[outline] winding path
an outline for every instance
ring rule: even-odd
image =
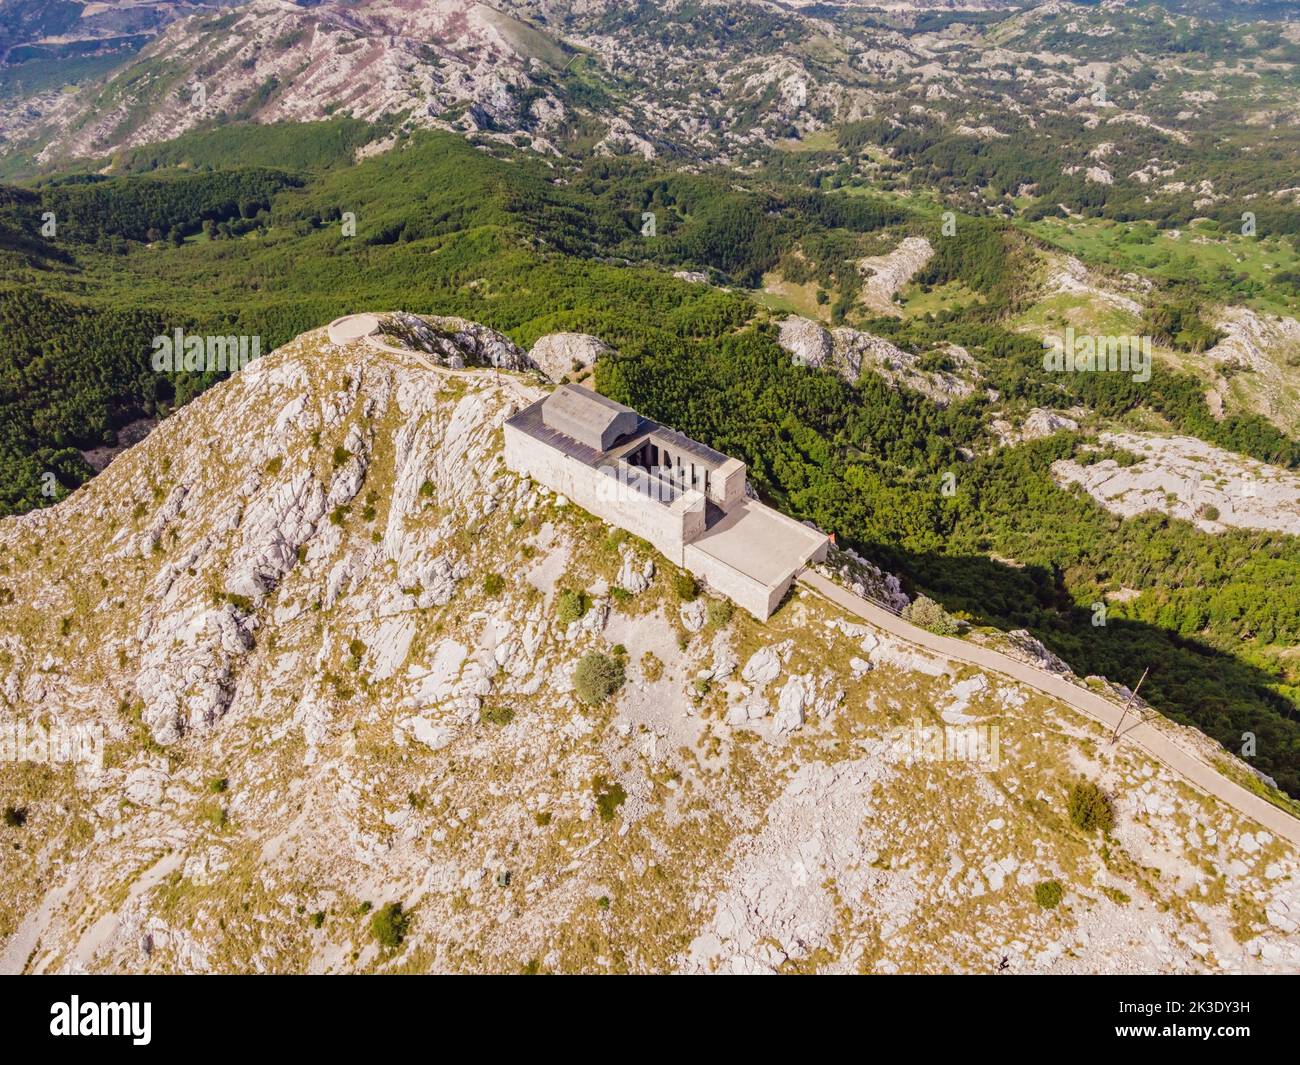
[[[1155,723],[1066,678],[1018,660],[993,649],[955,638],[936,635],[845,589],[816,572],[807,569],[798,577],[799,583],[860,618],[903,639],[961,662],[1002,674],[1061,701],[1089,717],[1113,729],[1124,723],[1118,738],[1133,743],[1202,792],[1213,796],[1300,849],[1300,821],[1229,779],[1161,731]]]

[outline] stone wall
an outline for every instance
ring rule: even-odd
[[[506,464],[517,473],[522,473],[566,496],[575,504],[606,521],[646,540],[675,564],[681,565],[685,522],[693,517],[695,511],[689,508],[680,509],[641,495],[619,484],[613,477],[539,443],[524,433],[507,424],[504,428]],[[704,512],[699,508],[701,523]]]
[[[747,465],[738,459],[732,458],[712,473],[710,494],[725,511],[743,501],[746,495]]]
[[[686,544],[683,554],[683,565],[711,589],[726,596],[761,622],[769,617],[789,587],[792,577],[770,587],[726,564],[691,544]]]

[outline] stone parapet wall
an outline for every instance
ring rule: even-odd
[[[770,587],[724,563],[693,545],[687,543],[683,553],[683,566],[712,590],[726,596],[761,622],[767,619],[790,587],[792,578],[788,578]]]
[[[675,564],[682,565],[683,541],[686,521],[693,511],[679,510],[628,489],[611,476],[538,443],[525,434],[507,424],[504,428],[506,465],[513,471],[524,474],[566,496],[575,504],[606,521],[646,540]]]

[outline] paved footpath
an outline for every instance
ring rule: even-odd
[[[798,577],[800,583],[862,619],[901,638],[955,660],[1000,673],[1059,700],[1113,729],[1123,720],[1120,739],[1136,745],[1201,791],[1212,795],[1300,849],[1300,821],[1224,776],[1208,763],[1177,744],[1153,724],[1100,695],[1065,678],[1016,659],[995,650],[955,638],[936,635],[910,623],[808,569]]]

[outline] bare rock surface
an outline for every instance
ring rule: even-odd
[[[896,315],[901,313],[894,302],[894,297],[933,256],[935,250],[925,237],[907,237],[892,251],[882,256],[866,257],[858,261],[858,271],[865,279],[862,288],[862,300],[866,307],[878,313]]]
[[[1152,510],[1185,520],[1210,533],[1230,528],[1269,530],[1300,535],[1300,475],[1229,452],[1194,438],[1153,436],[1125,433],[1104,433],[1099,442],[1139,456],[1141,460],[1125,467],[1110,458],[1086,466],[1072,460],[1059,460],[1052,465],[1053,475],[1059,485],[1079,484],[1107,510],[1126,517]]]
[[[552,381],[558,382],[567,377],[571,377],[594,365],[597,360],[612,349],[600,339],[591,335],[576,333],[554,333],[540,337],[528,352],[529,360]]]
[[[1280,972],[1300,970],[1300,858],[1288,845],[1180,782],[1134,747],[1104,745],[1090,722],[1007,678],[964,667],[841,614],[828,602],[800,591],[763,625],[741,612],[709,611],[713,592],[683,604],[657,555],[503,466],[500,424],[531,392],[507,371],[447,375],[358,340],[336,346],[319,329],[285,345],[178,410],[95,479],[52,508],[0,521],[0,550],[24,575],[0,601],[0,708],[6,722],[99,731],[101,757],[53,768],[25,761],[4,775],[5,802],[27,809],[22,843],[0,867],[0,972],[382,972],[409,965],[436,971],[671,972],[756,971]],[[1117,830],[1104,846],[1060,829],[1069,785],[1081,771],[1098,780],[1116,802]],[[591,651],[620,661],[625,681],[598,706],[578,699],[574,668]],[[898,606],[907,602],[895,578],[849,552],[834,552],[826,567]],[[996,729],[998,757],[942,759],[928,729]],[[412,923],[398,951],[381,952],[359,913],[400,900]],[[562,588],[586,589],[588,610],[570,625],[556,618]],[[1048,916],[1034,901],[1035,883],[1060,881],[1067,903]],[[462,337],[467,368],[485,341],[480,331],[459,324],[438,338]],[[1052,817],[1024,818],[1024,803],[1042,804]]]
[[[884,338],[846,327],[839,327],[829,330],[808,319],[792,316],[782,320],[778,341],[796,364],[833,371],[855,384],[866,371],[877,373],[893,384],[921,393],[940,406],[973,395],[980,375],[974,360],[961,346],[950,345],[939,355],[945,369],[926,369],[923,357],[905,351]]]

